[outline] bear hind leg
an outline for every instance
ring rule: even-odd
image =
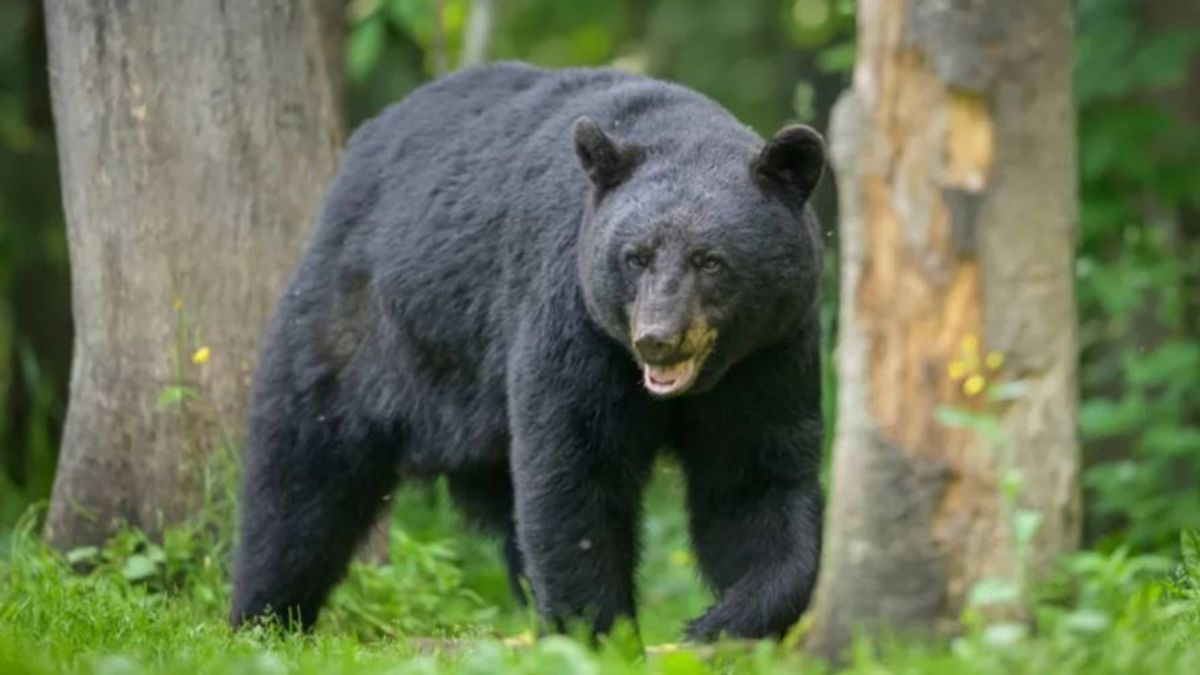
[[[277,415],[265,422],[252,425],[246,452],[246,466],[240,510],[239,540],[236,555],[231,623],[235,626],[259,618],[272,618],[286,624],[311,629],[333,586],[341,579],[358,544],[364,539],[396,485],[398,479],[392,444],[365,434],[346,434],[342,425],[323,415]]]

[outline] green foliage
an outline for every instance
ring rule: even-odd
[[[225,627],[235,464],[223,455],[205,469],[206,509],[156,538],[126,528],[105,545],[56,555],[38,543],[35,510],[13,530],[5,529],[30,502],[48,495],[63,407],[69,346],[66,252],[36,0],[0,3],[0,454],[0,672],[608,673],[828,673],[828,666],[801,652],[769,643],[655,651],[645,659],[631,658],[628,634],[595,648],[560,636],[519,648],[498,638],[526,634],[535,622],[511,597],[495,542],[465,530],[442,485],[404,489],[396,498],[389,565],[354,565],[312,637],[261,628],[234,634]],[[963,634],[949,646],[901,640],[855,644],[846,672],[999,673],[1187,672],[1200,659],[1200,537],[1190,530],[1200,507],[1200,234],[1184,226],[1200,209],[1200,133],[1195,120],[1170,109],[1164,95],[1180,87],[1200,44],[1195,26],[1148,27],[1135,0],[1079,0],[1077,78],[1081,204],[1077,292],[1081,319],[1081,424],[1090,466],[1087,472],[1089,536],[1104,546],[1069,557],[1057,579],[1030,590],[1018,579],[990,579],[971,589]],[[854,61],[852,0],[680,0],[620,1],[503,0],[492,55],[554,66],[610,64],[679,81],[710,95],[764,135],[795,117],[821,126]],[[346,54],[352,125],[459,62],[469,0],[352,0]],[[683,620],[700,613],[712,597],[700,586],[687,542],[678,468],[662,465],[649,494],[641,577],[641,636],[650,646],[677,640]],[[1002,444],[994,419],[985,414],[950,408],[937,411],[939,423],[969,429]],[[1004,487],[1015,541],[1026,548],[1040,524],[1036,515],[1014,508],[1019,480]],[[836,256],[832,258],[822,319],[829,346],[836,331]],[[160,406],[200,405],[181,376],[162,390]],[[987,619],[987,611],[1019,601],[1032,609],[1029,624]],[[831,439],[836,383],[827,353],[824,372],[827,422]],[[986,389],[992,401],[1019,398],[1024,382],[996,382]],[[179,364],[202,342],[191,330],[180,331]],[[456,640],[456,646],[431,654],[428,639]]]
[[[1185,569],[1192,581],[1200,586],[1200,534],[1193,530],[1187,530],[1181,533],[1181,550],[1182,550]]]
[[[823,117],[844,80],[853,58],[854,3],[843,0],[746,0],[734,3],[717,0],[660,0],[656,2],[562,2],[558,0],[516,0],[500,3],[492,53],[493,59],[519,59],[550,67],[611,65],[681,81],[713,97],[762,133],[770,134],[787,119],[812,120]],[[436,74],[438,61],[457,68],[462,50],[461,38],[469,10],[467,0],[443,0],[440,22],[434,0],[362,0],[352,3],[352,27],[347,54],[348,71],[352,79],[353,119],[371,114]]]
[[[1138,3],[1122,0],[1080,1],[1077,78],[1081,192],[1081,237],[1077,267],[1082,349],[1081,382],[1084,395],[1080,422],[1092,466],[1086,474],[1092,537],[1108,534],[1142,550],[1170,547],[1179,529],[1193,525],[1200,506],[1200,382],[1200,232],[1188,232],[1185,220],[1200,211],[1200,131],[1196,121],[1170,112],[1161,102],[1162,91],[1183,84],[1188,61],[1200,53],[1200,30],[1186,25],[1151,31],[1138,19]]]
[[[1002,440],[1002,435],[998,419],[994,414],[978,413],[972,411],[946,406],[939,406],[935,411],[935,417],[938,422],[946,427],[966,429],[985,439],[994,443]]]
[[[70,344],[67,257],[47,90],[45,58],[37,49],[43,30],[37,1],[0,2],[0,533],[9,527],[29,503],[48,495],[56,463],[58,430],[62,420]]]
[[[58,556],[38,541],[36,509],[18,524],[10,550],[0,558],[0,673],[508,673],[584,674],[827,673],[830,667],[792,644],[728,642],[706,647],[651,646],[644,658],[628,630],[594,647],[568,636],[504,642],[500,636],[526,633],[532,621],[510,603],[491,605],[462,552],[475,545],[493,544],[461,533],[440,488],[403,491],[397,510],[413,528],[394,527],[393,564],[377,568],[356,565],[313,635],[298,635],[264,626],[234,633],[225,625],[228,589],[224,568],[229,531],[198,523],[168,530],[160,545],[133,531],[122,531],[104,546]],[[1040,591],[1033,624],[969,623],[965,633],[947,644],[894,638],[875,646],[860,640],[851,651],[843,672],[986,673],[1033,672],[1078,673],[1183,672],[1200,659],[1200,562],[1200,536],[1187,532],[1184,536],[1185,566],[1159,557],[1091,552],[1070,557],[1055,582]],[[651,567],[671,560],[674,548],[682,544],[683,515],[669,467],[655,481],[647,541]],[[643,580],[646,610],[655,598],[675,598],[677,583],[702,602],[689,568],[668,566]],[[679,618],[644,611],[642,631],[677,637]],[[978,588],[972,596],[980,605],[1008,590]],[[494,550],[488,565],[500,565]]]
[[[354,563],[347,580],[334,593],[323,621],[332,631],[353,634],[362,639],[395,638],[408,635],[423,635],[437,637],[459,637],[476,633],[499,616],[500,607],[485,605],[479,594],[464,585],[465,576],[461,561],[451,541],[422,542],[414,539],[402,529],[394,528],[391,535],[389,563],[382,565]]]

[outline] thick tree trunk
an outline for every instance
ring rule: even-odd
[[[843,259],[838,351],[839,398],[830,509],[811,645],[835,657],[857,628],[920,631],[953,629],[972,587],[983,579],[1004,579],[1017,588],[1046,569],[1054,556],[1077,545],[1080,519],[1076,417],[1076,353],[1072,266],[1076,216],[1074,113],[1072,102],[1072,12],[1069,0],[974,0],[954,4],[929,0],[859,0],[858,54],[852,87],[835,108],[831,150],[839,181]],[[1007,401],[993,401],[989,394],[1011,394]]]
[[[185,513],[195,502],[202,458],[227,438],[240,438],[250,378],[262,328],[312,226],[317,205],[333,170],[342,132],[316,1],[176,2],[93,0],[48,0],[46,8],[52,92],[69,240],[76,333],[67,421],[47,525],[48,539],[61,548],[100,541],[117,519],[154,531]],[[196,396],[166,407],[156,403],[164,390],[179,385],[195,391]],[[209,347],[208,361],[194,350]]]

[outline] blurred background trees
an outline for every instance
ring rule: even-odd
[[[59,437],[65,409],[72,340],[66,240],[49,98],[44,31],[40,1],[0,3],[0,521],[10,524],[28,502],[48,497],[55,469]]]
[[[1081,191],[1076,282],[1080,348],[1081,427],[1085,465],[1085,539],[1092,543],[1156,551],[1173,545],[1177,532],[1200,512],[1200,183],[1200,50],[1195,3],[1188,0],[1077,0],[1075,85]],[[588,0],[494,0],[489,38],[480,46],[469,37],[475,3],[465,0],[357,0],[346,5],[346,45],[326,48],[344,55],[347,121],[351,127],[445,69],[464,62],[468,43],[491,59],[518,58],[550,66],[611,64],[679,81],[710,95],[764,135],[791,118],[827,128],[830,107],[847,84],[854,53],[854,3],[849,0]],[[49,496],[66,404],[72,333],[64,223],[48,91],[42,7],[38,0],[0,2],[0,384],[0,517],[9,522],[29,503]],[[832,181],[827,179],[819,203],[835,253]],[[835,334],[836,282],[826,285],[828,330]],[[336,16],[338,2],[325,5]]]
[[[1176,530],[1195,523],[1200,510],[1200,162],[1200,7],[1190,1],[1081,0],[1078,5],[1076,96],[1079,115],[1079,152],[1081,187],[1079,254],[1076,267],[1080,318],[1082,406],[1080,420],[1089,470],[1085,474],[1088,501],[1086,535],[1090,541],[1126,541],[1137,550],[1169,546]]]

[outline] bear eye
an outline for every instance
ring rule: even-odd
[[[703,272],[711,274],[719,272],[726,266],[722,259],[715,255],[702,253],[693,256],[693,266]]]
[[[648,253],[640,251],[634,251],[625,255],[625,262],[627,266],[633,269],[643,269],[649,266],[651,261],[651,257]]]

